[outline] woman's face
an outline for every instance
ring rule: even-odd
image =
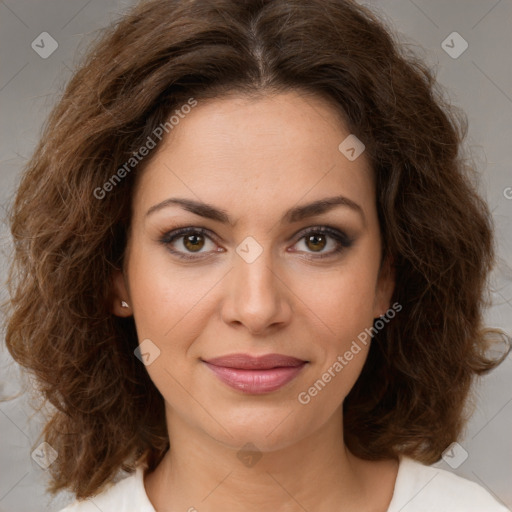
[[[342,402],[358,378],[370,347],[360,343],[357,354],[352,342],[388,309],[393,287],[392,275],[380,269],[381,247],[373,178],[364,153],[351,162],[337,147],[350,135],[331,106],[320,98],[289,92],[257,100],[234,96],[198,103],[172,130],[138,180],[133,199],[133,217],[126,255],[124,275],[116,274],[115,314],[133,314],[147,371],[166,402],[169,429],[180,423],[237,449],[249,441],[263,451],[285,447],[314,433],[341,412]],[[210,366],[206,361],[233,354],[256,356],[276,354],[297,358],[292,367],[270,370],[228,369],[229,361]],[[119,307],[121,299],[129,303],[131,310]],[[174,236],[176,230],[185,228],[190,231]],[[265,366],[287,364],[280,360]],[[241,367],[238,358],[230,366]]]

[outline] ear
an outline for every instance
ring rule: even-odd
[[[391,300],[395,287],[395,269],[393,259],[390,257],[386,257],[386,259],[382,262],[377,282],[374,306],[374,318],[381,316],[383,316],[390,307]]]
[[[110,309],[113,314],[120,317],[130,317],[133,313],[131,306],[131,302],[124,274],[121,270],[115,270],[112,276],[112,291],[110,301]],[[123,307],[121,303],[129,304],[129,307]]]

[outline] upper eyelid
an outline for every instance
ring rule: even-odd
[[[189,225],[191,226],[178,227],[174,229],[170,230],[163,234],[162,238],[171,238],[173,243],[190,233],[196,232],[211,238],[216,243],[221,238],[208,228]],[[309,233],[318,230],[319,233],[323,230],[323,234],[329,235],[333,238],[336,238],[336,233],[331,232],[336,232],[341,237],[345,237],[349,243],[354,240],[343,230],[329,225],[322,225],[318,225],[308,226],[297,231],[291,238],[297,238],[296,242],[300,240]]]

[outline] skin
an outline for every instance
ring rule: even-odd
[[[140,342],[148,337],[161,353],[145,369],[164,398],[171,449],[156,469],[144,477],[146,491],[157,512],[184,510],[213,511],[364,511],[385,512],[391,499],[398,467],[396,460],[365,462],[350,453],[343,442],[342,403],[362,371],[369,343],[305,406],[297,400],[351,345],[352,341],[389,308],[395,280],[388,261],[381,263],[381,238],[377,214],[374,178],[364,153],[351,162],[337,148],[350,133],[331,104],[319,97],[293,91],[254,98],[232,95],[199,103],[170,133],[139,177],[133,195],[133,215],[123,272],[114,274],[113,314],[134,317]],[[309,361],[296,378],[278,390],[264,395],[246,394],[224,385],[201,360],[233,353],[261,354],[280,353]],[[287,209],[340,194],[358,204],[364,214],[344,205],[292,223],[281,220]],[[174,204],[147,214],[150,208],[171,197],[202,201],[223,210],[236,222],[234,226],[200,216]],[[329,226],[349,236],[354,242],[335,255],[336,241],[330,234],[310,243],[304,229]],[[183,236],[166,245],[160,237],[179,227],[205,228],[210,233],[185,246]],[[249,264],[235,250],[249,236],[256,240],[263,252]],[[245,465],[236,455],[246,443],[252,443],[262,457],[253,465]],[[168,248],[198,258],[183,261]],[[121,299],[131,307],[120,308]],[[321,260],[317,255],[332,253]]]

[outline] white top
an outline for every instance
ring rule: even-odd
[[[480,485],[442,469],[424,465],[407,457],[401,457],[392,499],[388,508],[387,512],[511,512]],[[146,493],[143,478],[144,466],[139,466],[134,473],[120,481],[109,486],[106,490],[92,498],[84,501],[76,501],[59,512],[122,512],[156,512]]]

